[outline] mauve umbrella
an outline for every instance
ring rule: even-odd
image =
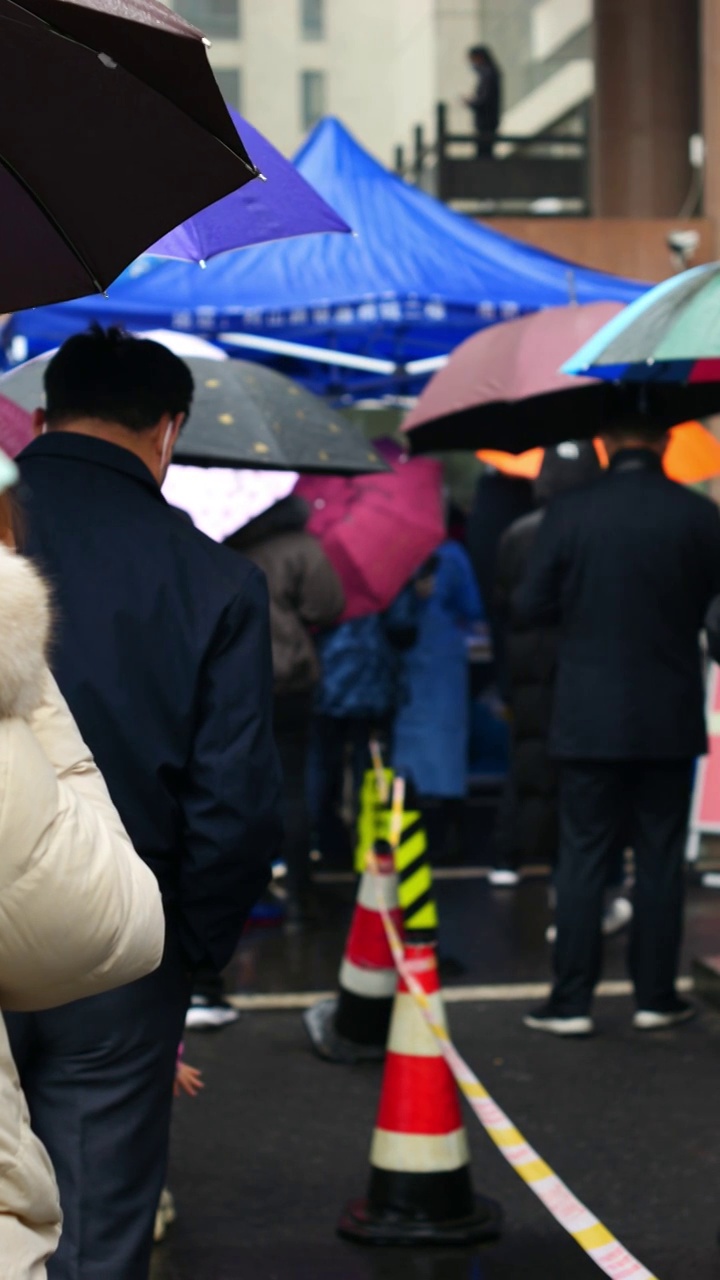
[[[455,349],[445,367],[435,375],[402,425],[413,453],[459,449],[496,449],[518,454],[537,446],[551,445],[572,439],[595,437],[620,413],[643,413],[667,427],[720,409],[720,387],[665,385],[659,384],[646,391],[630,385],[618,386],[589,377],[572,377],[559,370],[565,360],[623,308],[617,303],[598,303],[547,309],[482,330]]]
[[[0,119],[0,312],[12,311],[103,291],[137,255],[196,211],[237,189],[256,175],[214,80],[202,35],[158,0],[0,0],[0,69],[4,106]]]
[[[0,395],[0,449],[12,459],[30,443],[33,437],[31,414],[4,396]]]
[[[255,182],[236,191],[202,210],[160,239],[148,252],[162,256],[202,263],[221,253],[266,242],[313,233],[334,232],[349,233],[352,229],[322,198],[293,165],[260,133],[232,108],[227,107],[238,133],[245,141],[265,181]]]
[[[319,538],[327,555],[341,579],[346,599],[343,620],[380,612],[387,608],[414,574],[446,537],[442,496],[442,469],[439,463],[426,459],[409,459],[393,444],[382,444],[378,450],[388,461],[392,469],[385,475],[361,476],[350,479],[327,476],[301,477],[295,491],[310,503],[312,512],[307,528]]]
[[[261,469],[315,473],[357,474],[387,471],[386,464],[356,426],[343,415],[287,377],[258,364],[236,360],[220,360],[190,357],[186,360],[195,380],[195,392],[190,420],[182,432],[174,454],[174,462],[197,466]],[[0,377],[0,393],[28,411],[43,403],[43,375],[52,353],[27,362]]]

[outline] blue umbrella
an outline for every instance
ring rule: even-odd
[[[227,107],[235,127],[249,147],[255,163],[266,181],[257,181],[232,193],[197,213],[154,244],[148,252],[160,256],[202,263],[222,253],[264,243],[313,233],[332,232],[350,232],[351,228],[321,197],[295,167],[261,134],[232,108]]]

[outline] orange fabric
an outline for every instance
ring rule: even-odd
[[[670,442],[664,461],[666,474],[673,480],[686,484],[696,484],[720,475],[720,442],[704,427],[698,422],[688,422],[673,428],[670,434]],[[477,458],[510,476],[533,479],[537,477],[542,465],[544,450],[537,448],[518,455],[490,450],[478,451]],[[607,455],[601,440],[595,440],[595,446],[602,465],[607,466]]]

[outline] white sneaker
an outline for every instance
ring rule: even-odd
[[[633,1027],[637,1030],[648,1031],[668,1029],[686,1022],[695,1017],[697,1012],[695,1006],[686,1001],[678,1000],[675,1008],[671,1011],[638,1010],[633,1017]]]
[[[165,1238],[167,1227],[173,1224],[177,1217],[173,1195],[168,1188],[163,1188],[156,1213],[153,1236],[154,1243],[159,1243]]]
[[[516,872],[510,869],[494,868],[488,872],[488,883],[495,887],[516,887],[520,882],[520,875]]]
[[[218,1030],[239,1020],[239,1012],[228,1003],[223,1000],[217,1000],[212,1003],[206,997],[193,995],[185,1020],[185,1028],[196,1030]]]
[[[585,1037],[593,1034],[595,1027],[592,1019],[589,1015],[567,1016],[561,1016],[554,1014],[550,1006],[546,1005],[524,1016],[522,1021],[526,1027],[561,1037]]]
[[[629,925],[633,917],[633,905],[627,898],[619,897],[612,901],[603,914],[602,925],[602,932],[604,936],[609,937],[621,931]]]
[[[606,937],[613,936],[628,926],[633,917],[633,908],[631,902],[624,898],[616,898],[604,912],[602,920],[602,934]],[[548,944],[554,945],[557,939],[557,926],[553,923],[546,928],[545,939]]]

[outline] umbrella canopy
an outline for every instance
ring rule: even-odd
[[[186,360],[196,382],[192,413],[175,450],[174,461],[190,465],[306,472],[357,474],[387,471],[385,463],[359,430],[340,413],[329,408],[322,400],[299,387],[290,379],[267,368],[241,361],[192,358]],[[43,403],[43,375],[50,358],[41,356],[0,377],[0,393],[28,411]]]
[[[18,453],[30,443],[33,437],[31,414],[4,396],[0,395],[0,447],[10,458],[14,458]]]
[[[224,252],[272,241],[314,233],[331,232],[349,233],[352,229],[321,197],[293,165],[257,130],[229,105],[228,110],[240,137],[245,141],[265,181],[245,186],[195,214],[152,246],[149,252],[161,256],[203,263]]]
[[[720,443],[707,429],[697,422],[687,422],[671,429],[669,445],[663,460],[664,469],[669,478],[684,484],[698,484],[720,475]],[[538,478],[546,451],[538,447],[519,455],[490,450],[477,452],[479,459],[507,475],[532,479]],[[603,467],[608,465],[607,453],[601,441],[596,439],[595,446]]]
[[[171,465],[162,492],[170,504],[186,512],[191,518],[196,527],[216,541],[221,542],[291,493],[298,479],[296,472],[280,472]]]
[[[428,374],[405,374],[405,367],[415,360],[446,354],[477,329],[541,307],[560,305],[575,297],[582,302],[606,299],[629,303],[647,286],[572,264],[479,224],[388,172],[336,119],[324,119],[316,127],[293,161],[301,175],[357,233],[356,237],[337,235],[291,239],[213,260],[202,273],[182,263],[142,259],[111,289],[108,300],[94,299],[13,317],[7,335],[26,338],[31,354],[39,353],[94,320],[135,329],[163,326],[193,330],[221,341],[226,333],[304,343],[385,363],[385,369],[345,368],[313,361],[298,364],[298,373],[313,390],[339,389],[350,396],[420,389]]]
[[[202,207],[223,197],[256,175],[215,83],[201,34],[157,0],[0,0],[0,75],[6,107],[0,118],[0,310],[6,312],[104,290],[146,246]]]
[[[570,439],[593,437],[621,413],[644,413],[662,425],[668,426],[720,410],[720,385],[700,384],[688,387],[663,383],[639,394],[637,387],[611,385],[590,377],[572,377],[559,369],[570,353],[621,312],[613,302],[548,309],[478,333],[453,352],[446,366],[432,379],[403,424],[415,454],[437,449],[489,448],[516,453]]]
[[[591,375],[613,382],[621,381],[648,383],[669,381],[684,384],[720,382],[720,263],[716,262],[687,271],[660,284],[637,300],[582,346],[564,365],[564,372],[571,374]]]
[[[336,477],[303,477],[295,490],[311,504],[312,512],[307,528],[320,539],[327,555],[342,580],[346,598],[345,620],[379,612],[387,608],[417,570],[446,537],[442,497],[442,470],[440,464],[426,459],[408,459],[391,443],[379,449],[393,468],[387,474],[347,479]]]

